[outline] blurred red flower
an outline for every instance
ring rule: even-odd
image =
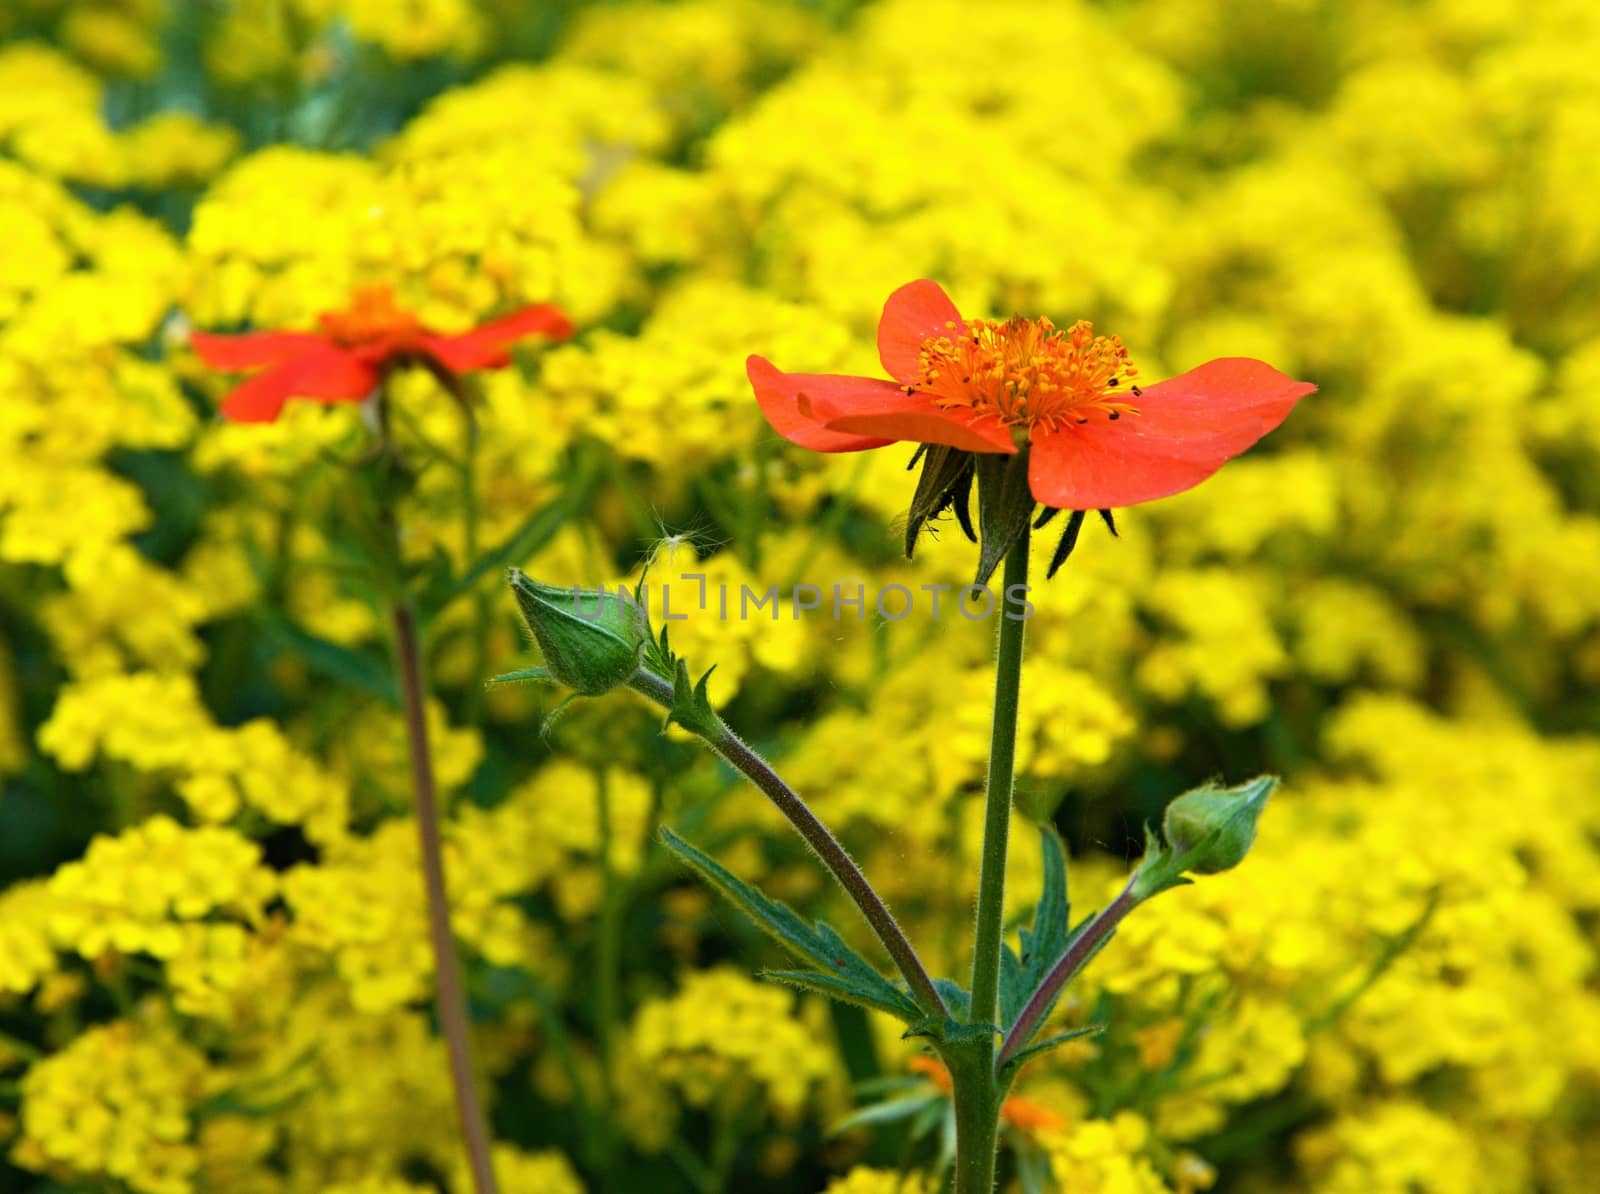
[[[1298,400],[1316,389],[1252,358],[1221,358],[1154,385],[1141,388],[1119,337],[1097,336],[1086,320],[1062,331],[1046,319],[964,320],[938,284],[922,279],[899,288],[888,298],[878,329],[879,358],[893,381],[842,375],[785,373],[760,356],[749,357],[746,370],[767,420],[785,439],[822,452],[855,451],[901,441],[944,446],[971,453],[1014,454],[1029,446],[1028,485],[1037,501],[1055,509],[1106,510],[1168,496],[1193,487],[1280,424]]]
[[[511,361],[510,348],[516,341],[536,335],[565,340],[575,329],[566,315],[552,305],[530,305],[456,335],[429,331],[413,313],[397,306],[388,286],[359,289],[349,310],[321,314],[317,332],[268,331],[231,335],[192,332],[191,344],[207,365],[224,370],[261,370],[227,395],[220,408],[226,418],[243,422],[273,422],[290,397],[303,397],[326,403],[363,400],[396,368],[416,364],[448,378],[479,369],[504,367]]]

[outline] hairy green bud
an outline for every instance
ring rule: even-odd
[[[1164,813],[1163,828],[1168,844],[1180,856],[1189,856],[1186,869],[1199,874],[1211,874],[1232,869],[1242,861],[1254,840],[1258,818],[1276,782],[1275,777],[1261,777],[1235,788],[1221,788],[1209,785],[1190,791],[1172,801]]]
[[[1184,873],[1213,874],[1231,869],[1241,863],[1254,841],[1258,819],[1277,781],[1273,776],[1262,776],[1231,789],[1208,784],[1179,796],[1168,805],[1163,820],[1164,845],[1147,835],[1147,852],[1133,878],[1134,893],[1141,899],[1185,882]]]
[[[623,592],[558,587],[542,584],[513,567],[508,578],[523,617],[541,650],[550,678],[582,695],[598,695],[627,683],[639,669],[642,653],[652,640],[648,614],[640,604]]]

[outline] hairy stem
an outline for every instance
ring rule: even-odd
[[[976,917],[970,1022],[977,1025],[998,1023],[1005,878],[1014,777],[1015,747],[1020,695],[1025,619],[1007,615],[1004,596],[1027,584],[1029,537],[1026,527],[1006,555],[996,654],[996,683],[986,790],[985,822]],[[952,1072],[956,1133],[956,1194],[992,1194],[995,1181],[999,1110],[1005,1089],[994,1068],[996,1040],[988,1031],[947,1060]]]
[[[997,1163],[999,1115],[1004,1090],[996,1080],[989,1061],[993,1048],[992,1041],[986,1049],[974,1050],[968,1065],[953,1064],[951,1068],[953,1085],[952,1095],[956,1126],[955,1194],[993,1194]]]
[[[842,845],[821,822],[796,792],[718,717],[716,733],[703,737],[705,742],[765,794],[794,827],[848,893],[890,955],[919,1003],[926,1011],[939,1015],[948,1014],[945,1005],[915,950],[891,912]],[[664,707],[672,706],[673,684],[642,668],[631,681],[632,687]]]
[[[423,870],[428,928],[434,958],[437,1011],[446,1046],[461,1131],[476,1194],[498,1194],[491,1163],[489,1129],[475,1082],[470,1050],[468,1014],[459,961],[451,929],[444,872],[438,807],[425,717],[424,686],[415,617],[408,602],[396,601],[392,613],[399,682],[403,697]]]
[[[613,858],[613,824],[608,775],[603,768],[596,768],[596,792],[602,887],[596,959],[596,1010],[601,1071],[601,1087],[607,1109],[616,1107],[616,1030],[619,1017],[619,994],[621,935],[621,883]],[[613,1116],[601,1116],[601,1154],[602,1188],[610,1190],[616,1155]]]
[[[998,997],[1006,867],[1013,787],[1016,732],[1019,706],[1025,619],[1006,616],[1003,601],[996,654],[996,686],[986,790],[986,813],[979,885],[973,966],[971,1016],[972,1023],[998,1022]],[[1029,538],[1026,528],[1006,556],[1002,596],[1027,583]]]
[[[480,511],[477,488],[478,461],[480,440],[478,424],[470,409],[466,408],[466,442],[462,460],[461,479],[463,499],[463,532],[466,567],[470,569],[477,564],[480,551]],[[472,632],[472,670],[470,674],[475,682],[469,685],[466,697],[466,720],[475,724],[480,716],[485,686],[475,681],[488,672],[488,639],[492,614],[491,598],[483,585],[478,584],[473,595]]]

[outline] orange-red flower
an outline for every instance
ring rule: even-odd
[[[558,308],[548,305],[528,306],[457,335],[429,331],[413,313],[397,306],[388,287],[359,289],[349,310],[321,314],[317,332],[269,331],[226,336],[194,331],[190,342],[207,365],[226,370],[261,370],[229,393],[220,408],[226,418],[246,422],[273,421],[291,396],[326,402],[360,401],[376,389],[392,369],[415,364],[448,376],[509,364],[512,344],[533,334],[563,340],[573,333],[573,324]]]
[[[1035,500],[1057,510],[1107,510],[1176,494],[1199,483],[1281,423],[1298,400],[1316,389],[1254,359],[1222,358],[1151,386],[1141,386],[1119,338],[1096,335],[1086,320],[1060,330],[1047,319],[965,320],[938,284],[922,279],[899,288],[888,298],[878,330],[879,358],[893,381],[842,375],[785,373],[758,355],[747,359],[747,372],[763,411],[773,428],[790,441],[823,452],[856,451],[903,440],[974,453],[1015,454],[1027,447],[1029,487]]]

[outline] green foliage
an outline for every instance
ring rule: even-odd
[[[812,971],[765,971],[762,976],[790,985],[819,992],[838,1000],[889,1013],[913,1025],[923,1020],[925,1016],[906,992],[879,973],[824,922],[809,923],[785,904],[771,899],[743,881],[667,827],[660,828],[662,843],[793,955],[817,968]]]
[[[1068,900],[1065,851],[1059,837],[1050,826],[1042,824],[1039,828],[1040,846],[1043,863],[1043,885],[1031,927],[1020,930],[1021,955],[1007,943],[1003,946],[1000,981],[1000,1007],[1002,1026],[1009,1031],[1028,1000],[1068,947],[1070,905]]]

